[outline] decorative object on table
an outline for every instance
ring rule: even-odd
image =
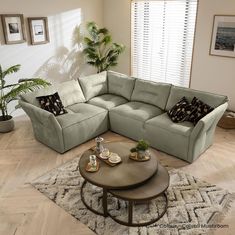
[[[231,15],[215,15],[214,18],[213,31],[211,40],[210,55],[222,56],[227,57],[235,57],[235,16]]]
[[[136,147],[131,149],[130,151],[131,153],[130,152],[130,157],[132,160],[141,161],[145,161],[149,160],[151,156],[150,157],[150,152],[148,150],[149,146],[148,142],[142,139],[143,140],[139,140],[137,145]]]
[[[179,234],[183,231],[184,235],[197,234],[210,234],[213,230],[208,227],[214,224],[223,224],[223,218],[230,213],[234,199],[234,195],[225,190],[218,187],[207,182],[203,179],[197,179],[193,176],[178,170],[169,170],[170,180],[170,185],[167,191],[168,203],[168,212],[156,223],[146,227],[131,228],[126,226],[121,226],[117,223],[108,217],[99,216],[86,208],[81,200],[80,190],[84,180],[79,173],[79,158],[76,158],[54,169],[33,181],[32,184],[38,191],[47,197],[82,223],[86,225],[98,235],[109,234],[143,235],[147,233],[152,234],[165,234],[167,230],[168,235]],[[134,204],[134,209],[137,220],[155,217],[162,208],[164,201],[157,199],[148,205],[138,204]],[[86,201],[101,211],[102,205],[102,200],[99,200],[103,189],[87,183],[86,192],[87,197]],[[127,218],[127,208],[125,203],[108,196],[108,200],[110,208],[113,213],[117,212],[116,216],[121,219],[121,217]],[[162,166],[170,163],[163,158],[162,159]],[[205,229],[197,224],[204,224],[209,226]],[[225,235],[229,230],[224,227],[223,231]],[[170,228],[169,224],[175,225]],[[63,195],[66,191],[66,196]]]
[[[28,18],[29,30],[30,34],[31,42],[32,45],[36,45],[48,43],[50,41],[49,36],[48,21],[47,17],[30,17],[32,18]]]
[[[104,148],[102,144],[102,142],[105,140],[101,137],[97,137],[96,139],[95,137],[96,147],[95,149],[97,153],[98,154],[102,153],[102,152]]]
[[[8,107],[7,107],[10,102],[17,100],[19,95],[23,93],[29,92],[41,87],[45,87],[51,84],[42,79],[36,78],[24,79],[20,79],[17,83],[11,84],[6,84],[5,77],[8,75],[15,73],[20,70],[20,66],[19,64],[8,68],[5,70],[3,70],[0,64],[0,109],[1,113],[0,120],[0,133],[13,131],[14,127],[14,121],[12,117],[8,112]],[[18,104],[15,108],[19,108]]]
[[[231,111],[229,111],[225,112],[225,113],[220,120],[218,124],[219,127],[226,129],[235,129],[235,112]]]
[[[123,52],[125,48],[123,44],[112,43],[112,38],[107,28],[98,28],[97,24],[93,22],[88,22],[87,25],[87,29],[89,36],[90,37],[84,37],[84,44],[85,48],[83,51],[87,59],[87,63],[97,68],[97,73],[108,70],[111,67],[115,66],[118,64],[117,62],[119,55]]]
[[[96,159],[96,156],[94,155],[90,155],[89,160],[89,161],[86,167],[86,171],[91,172],[97,172],[99,169],[99,163]]]
[[[116,164],[121,162],[121,158],[117,153],[113,153],[111,152],[108,159],[109,161],[110,162],[114,164]]]
[[[104,148],[102,152],[100,153],[100,157],[103,159],[108,159],[110,157],[110,153],[109,149],[105,148]]]
[[[24,22],[24,18],[22,14],[4,14],[6,15],[1,15],[1,17],[3,29],[5,41],[6,44],[14,44],[23,43],[26,41],[25,36]]]

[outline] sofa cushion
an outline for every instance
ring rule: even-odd
[[[107,72],[105,71],[101,73],[88,76],[79,78],[79,81],[80,83],[86,99],[87,101],[96,96],[102,95],[103,94],[108,93],[107,78]]]
[[[191,104],[188,101],[184,96],[180,101],[175,104],[171,109],[167,111],[168,116],[169,116],[172,121],[177,123],[187,121],[192,112],[194,111],[195,107]]]
[[[68,81],[58,84],[56,84],[49,86],[45,88],[39,89],[35,91],[20,95],[21,98],[25,101],[34,105],[38,107],[40,107],[38,100],[35,98],[41,96],[45,96],[53,94],[57,91],[59,95],[64,106],[66,107],[73,104],[83,102],[85,102],[85,98],[83,94],[82,90],[77,80],[70,80],[72,81]]]
[[[109,111],[110,127],[112,131],[136,140],[142,139],[145,131],[144,126],[145,121],[154,117],[161,114],[162,113],[161,109],[160,109],[155,106],[139,102],[131,102],[124,104],[112,109]]]
[[[111,71],[108,71],[107,78],[108,76],[108,91],[109,93],[121,96],[129,100],[131,99],[131,97],[134,87],[135,83],[135,79],[123,74]]]
[[[162,114],[162,110],[152,105],[147,104],[139,102],[129,102],[125,104],[124,104],[112,109],[111,112],[114,113],[118,114],[119,116],[123,116],[136,120],[143,122],[156,116]]]
[[[202,91],[186,88],[176,86],[172,86],[169,98],[167,103],[166,110],[168,110],[170,109],[184,96],[191,102],[194,97],[196,97],[198,98],[209,105],[214,108],[226,102],[227,101],[227,97],[222,95],[219,95]]]
[[[104,95],[103,95],[95,97],[88,101],[89,104],[95,105],[106,109],[109,110],[115,107],[123,104],[129,102],[126,99],[120,96],[115,95],[111,94],[106,94]]]
[[[72,81],[67,81],[56,85],[56,88],[58,92],[64,106],[65,107],[78,103],[82,103],[86,101],[83,93],[78,81],[76,80],[70,80]]]
[[[171,85],[169,84],[161,83],[157,83],[144,80],[136,79],[135,85],[133,93],[131,97],[131,101],[138,101],[154,105],[164,110],[169,96]]]
[[[151,128],[159,127],[168,131],[171,132],[175,133],[179,135],[185,136],[189,136],[191,133],[194,127],[194,125],[190,122],[175,123],[171,121],[172,120],[168,117],[167,113],[164,113],[147,121],[145,124],[147,126],[151,126]]]
[[[57,92],[53,94],[52,95],[36,97],[37,101],[38,100],[41,107],[43,109],[54,114],[56,116],[62,115],[67,113],[67,111],[65,110],[59,95],[58,96],[58,92]]]
[[[192,122],[195,126],[196,125],[198,121],[209,113],[215,109],[211,107],[207,104],[198,99],[199,98],[194,97],[191,103],[191,104],[194,108],[193,112],[189,115],[188,121]]]
[[[64,115],[60,116],[57,116],[56,118],[63,129],[64,128],[76,124],[85,120],[93,117],[101,113],[107,113],[107,110],[103,109],[104,108],[97,107],[93,105],[84,103],[78,103],[80,104],[76,104],[67,107],[68,113]]]
[[[170,118],[168,117],[167,112],[161,115],[149,120],[145,123],[145,134],[144,138],[151,144],[151,146],[162,151],[172,155],[177,156],[184,160],[187,160],[189,146],[190,136],[194,128],[193,124],[189,122],[177,123],[172,122]]]
[[[108,129],[108,111],[99,107],[94,106],[90,104],[81,103],[69,106],[69,113],[61,116],[57,116],[56,118],[62,128],[63,137],[64,141],[64,147],[65,151],[70,149],[74,147],[107,131]]]

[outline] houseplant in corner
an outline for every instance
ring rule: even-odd
[[[118,65],[117,64],[118,58],[120,54],[124,51],[125,47],[124,45],[112,42],[112,38],[107,28],[98,28],[98,26],[93,22],[88,22],[87,26],[87,30],[89,35],[90,36],[84,37],[84,43],[85,49],[84,47],[83,53],[85,54],[87,61],[87,63],[97,68],[97,73],[108,70],[110,67]]]
[[[3,71],[1,64],[0,67],[0,133],[9,132],[13,130],[14,128],[14,121],[12,116],[8,114],[8,104],[13,101],[17,99],[20,94],[35,90],[35,89],[49,85],[51,85],[49,83],[42,79],[36,78],[24,79],[20,79],[17,83],[11,84],[7,84],[5,79],[7,75],[9,75],[15,73],[20,70],[20,66],[19,64],[10,67]]]

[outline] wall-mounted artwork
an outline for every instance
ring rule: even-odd
[[[31,17],[33,18],[28,18],[29,28],[31,40],[31,44],[33,45],[44,44],[49,42],[49,37],[48,22],[47,17]]]
[[[235,16],[215,15],[214,18],[214,22],[212,35],[210,53],[212,55],[222,56],[229,57],[235,57]]]
[[[24,18],[22,14],[9,14],[5,15],[1,15],[1,17],[3,29],[5,41],[6,44],[16,44],[25,42],[25,37],[24,22]]]

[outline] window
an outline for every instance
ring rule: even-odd
[[[132,75],[135,77],[153,81],[170,83],[181,86],[189,87],[190,76],[192,56],[194,35],[197,7],[197,0],[132,0]]]

